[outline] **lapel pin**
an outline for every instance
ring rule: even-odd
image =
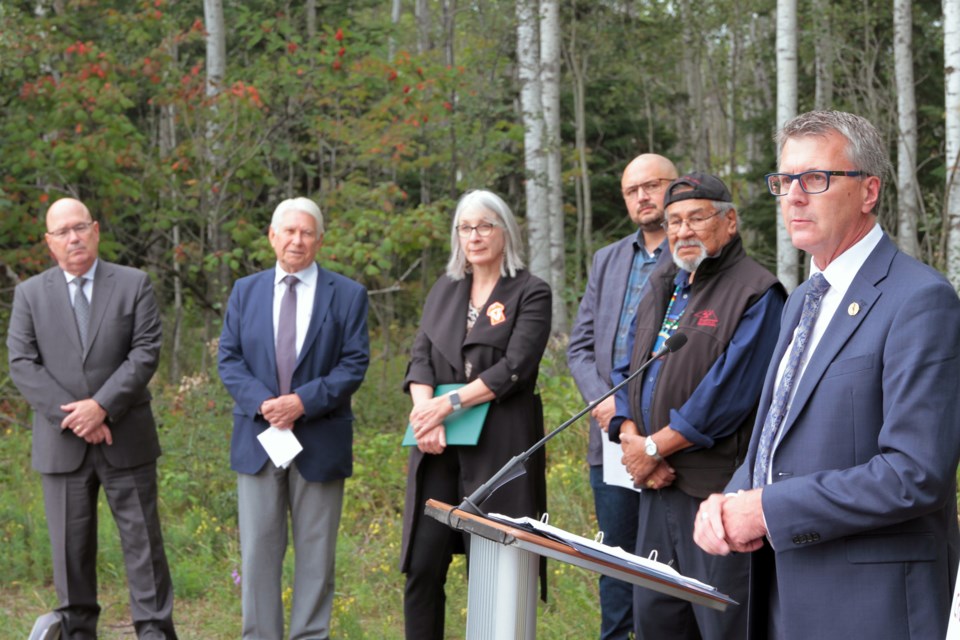
[[[856,302],[852,302],[848,307],[847,312],[849,316],[855,316],[859,313],[860,309],[860,305]]]
[[[505,306],[500,302],[495,302],[489,306],[487,310],[487,315],[490,320],[490,324],[493,326],[500,324],[506,320],[505,311]]]

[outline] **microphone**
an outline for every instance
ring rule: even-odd
[[[485,515],[479,506],[499,487],[524,473],[523,463],[550,440],[593,409],[610,396],[614,394],[647,369],[653,362],[669,353],[676,352],[687,343],[687,335],[678,332],[667,338],[661,348],[626,378],[544,437],[524,452],[512,458],[486,482],[462,501],[458,508],[463,511],[476,515]]]

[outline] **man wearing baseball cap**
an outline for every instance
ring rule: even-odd
[[[765,372],[775,346],[786,292],[770,272],[746,255],[738,230],[738,217],[728,188],[718,177],[694,171],[669,183],[664,199],[666,232],[673,263],[663,263],[651,274],[645,295],[638,306],[628,368],[619,367],[611,377],[616,384],[651,357],[673,333],[683,332],[689,340],[684,349],[659,360],[617,395],[616,417],[610,421],[609,437],[623,446],[623,461],[637,488],[641,490],[636,554],[647,557],[655,550],[659,561],[670,564],[682,574],[706,582],[740,602],[746,602],[749,565],[746,556],[710,556],[693,543],[694,517],[703,498],[723,489],[746,453]],[[636,586],[634,590],[634,621],[637,639],[724,639],[744,636],[746,629],[746,607],[736,607],[720,612]]]

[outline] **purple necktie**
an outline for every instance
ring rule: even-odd
[[[297,294],[295,288],[299,280],[296,276],[288,275],[283,278],[282,282],[288,286],[281,301],[276,342],[276,352],[277,372],[280,395],[290,394],[293,374],[297,362],[296,339]]]
[[[765,419],[759,440],[752,483],[753,488],[762,487],[766,482],[774,442],[784,418],[790,397],[810,333],[814,325],[822,298],[830,286],[821,273],[816,273],[811,279],[805,295],[801,315],[787,363],[780,381],[775,390],[772,402]]]

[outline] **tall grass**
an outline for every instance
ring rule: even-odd
[[[234,639],[240,636],[239,552],[236,525],[235,474],[229,470],[230,411],[233,404],[212,370],[183,380],[176,386],[159,384],[162,374],[155,378],[154,395],[164,453],[159,463],[161,518],[177,596],[175,613],[181,639]],[[337,591],[333,623],[334,638],[402,638],[402,574],[397,569],[406,474],[406,453],[399,445],[410,401],[399,389],[406,358],[375,352],[367,379],[353,401],[357,418],[354,448],[355,474],[348,482],[337,550]],[[10,425],[0,435],[0,623],[3,637],[26,637],[36,616],[54,606],[56,598],[51,582],[50,557],[39,477],[29,469],[30,430]],[[584,535],[596,529],[585,460],[586,423],[582,421],[548,444],[548,495],[551,523]],[[599,623],[595,576],[577,568],[550,561],[550,602],[539,605],[538,636],[553,639],[595,637]],[[121,549],[108,507],[101,499],[98,567],[100,580],[101,639],[132,638]],[[568,375],[559,345],[553,345],[542,363],[540,383],[548,428],[565,420],[580,407],[580,399]],[[456,558],[448,580],[447,638],[464,637],[467,583],[463,557]],[[292,548],[286,559],[286,576],[292,575]]]

